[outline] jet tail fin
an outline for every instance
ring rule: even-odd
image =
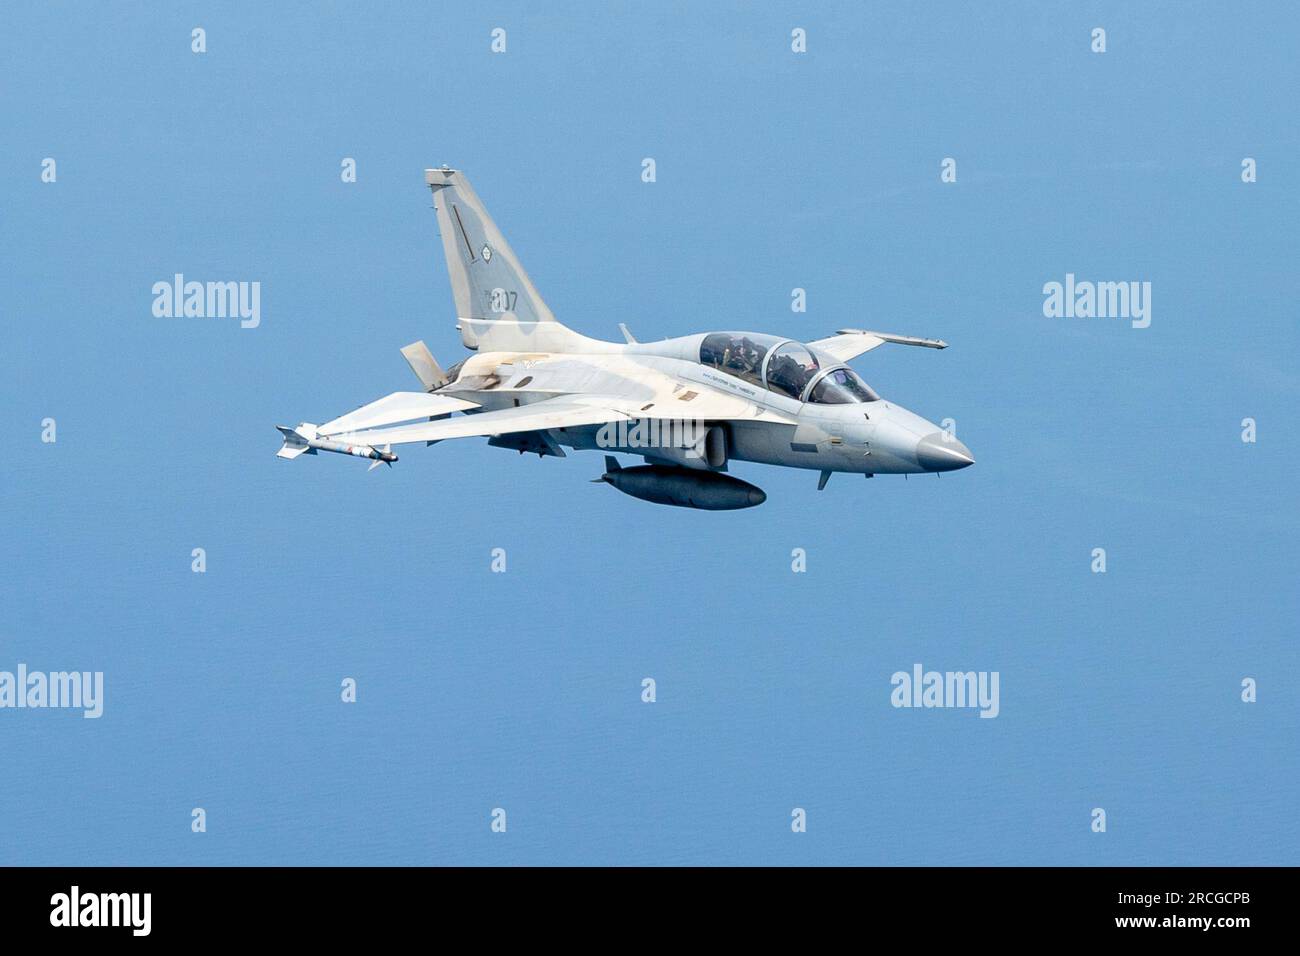
[[[591,346],[612,345],[587,338],[557,322],[502,234],[462,172],[444,167],[425,171],[425,182],[431,189],[458,318],[458,327],[465,347],[487,351],[591,351]]]

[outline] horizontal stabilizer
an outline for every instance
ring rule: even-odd
[[[431,391],[448,383],[448,377],[431,353],[425,343],[421,340],[404,347],[400,350],[414,373],[424,386],[427,391]]]

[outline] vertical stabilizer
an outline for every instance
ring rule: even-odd
[[[457,312],[458,324],[466,348],[488,351],[587,351],[609,345],[583,336],[558,323],[462,172],[445,167],[425,170],[425,182],[431,188]]]

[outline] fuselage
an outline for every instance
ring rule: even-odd
[[[691,385],[733,397],[751,411],[711,425],[706,413],[697,425],[724,429],[725,456],[688,455],[660,440],[646,445],[645,435],[663,436],[663,427],[637,429],[588,426],[553,430],[549,435],[557,445],[640,455],[649,460],[713,470],[725,469],[727,459],[830,472],[877,474],[919,473],[954,470],[974,462],[968,449],[938,425],[870,391],[845,364],[793,341],[749,333],[706,333],[649,343],[617,343],[586,339],[580,352],[478,352],[462,362],[446,389],[480,403],[484,412],[569,395],[612,396],[641,403],[647,415],[663,416],[667,404],[672,401],[676,420],[691,421]],[[729,342],[744,342],[733,350],[759,356],[748,365],[729,348],[720,352],[716,340],[729,335]],[[829,388],[835,380],[843,380],[850,388]]]

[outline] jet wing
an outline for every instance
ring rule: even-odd
[[[940,349],[946,348],[948,343],[938,340],[853,329],[841,329],[834,336],[806,343],[811,348],[828,354],[842,362],[846,362],[857,356],[887,343],[909,345]]]
[[[640,419],[723,420],[769,420],[787,422],[791,420],[738,395],[732,395],[698,383],[683,383],[667,376],[651,401],[610,394],[564,395],[505,409],[475,412],[434,421],[412,421],[480,407],[473,402],[446,395],[397,392],[319,427],[319,435],[339,444],[375,447],[477,436],[492,436]]]
[[[317,433],[322,436],[336,436],[366,429],[440,416],[479,407],[475,402],[449,396],[416,392],[396,392],[317,427]]]
[[[330,435],[333,441],[372,446],[433,441],[462,437],[489,436],[628,420],[632,417],[592,399],[577,400],[570,395],[509,408],[464,415],[451,419]]]

